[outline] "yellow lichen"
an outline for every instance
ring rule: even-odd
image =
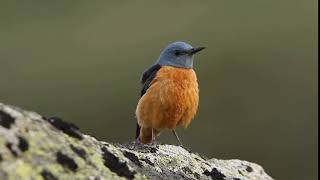
[[[22,178],[24,177],[28,177],[32,175],[33,171],[33,168],[29,165],[31,164],[28,164],[20,160],[17,160],[15,171],[16,171],[16,175]]]

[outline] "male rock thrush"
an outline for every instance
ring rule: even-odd
[[[143,87],[141,91],[141,97],[136,108],[137,126],[136,135],[136,139],[144,144],[149,143],[159,134],[161,130],[168,129],[173,130],[173,131],[181,145],[181,142],[175,132],[175,128],[179,126],[187,127],[194,117],[198,109],[199,95],[198,84],[196,75],[193,69],[193,55],[206,48],[202,47],[195,48],[184,42],[175,42],[170,44],[161,52],[160,56],[154,65],[147,69],[143,74],[141,80]]]

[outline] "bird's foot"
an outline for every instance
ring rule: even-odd
[[[138,138],[135,138],[137,139],[133,142],[138,145],[142,145],[143,144],[140,140],[138,136]]]

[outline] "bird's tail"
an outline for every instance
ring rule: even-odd
[[[141,128],[137,122],[136,127],[136,132],[135,139],[139,138],[140,134],[140,130]]]

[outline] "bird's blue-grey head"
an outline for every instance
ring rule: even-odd
[[[195,48],[188,44],[184,42],[175,42],[170,44],[161,52],[161,53],[159,58],[156,63],[163,66],[171,66],[181,68],[193,68],[193,55],[202,50],[206,48],[204,47],[199,47]]]

